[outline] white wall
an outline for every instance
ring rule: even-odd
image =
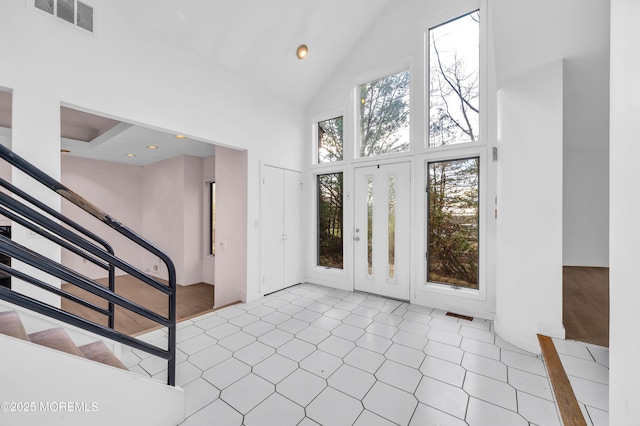
[[[589,50],[568,55],[564,61],[565,68],[564,85],[564,156],[563,257],[564,265],[605,267],[609,266],[609,116],[609,1],[599,1],[580,6],[587,9],[586,15],[580,14],[581,24],[573,31],[583,30],[588,31]]]
[[[521,140],[533,145],[529,149],[538,149],[514,159],[524,170],[534,171],[545,180],[549,162],[556,181],[528,187],[530,198],[546,204],[558,203],[562,216],[558,227],[556,215],[551,218],[551,225],[562,237],[542,233],[550,238],[545,250],[526,259],[518,259],[522,279],[537,290],[529,308],[525,300],[530,288],[519,294],[512,291],[513,281],[505,280],[499,270],[511,268],[501,263],[512,256],[509,250],[529,254],[529,241],[523,238],[518,246],[505,246],[497,248],[498,266],[497,310],[496,323],[504,327],[499,333],[512,342],[532,349],[537,347],[535,332],[547,331],[551,335],[562,335],[562,294],[561,265],[565,259],[569,265],[604,266],[608,265],[607,216],[608,189],[606,185],[608,139],[607,135],[608,75],[606,64],[608,56],[609,0],[600,0],[586,3],[578,0],[526,2],[522,0],[491,0],[495,56],[496,83],[499,90],[516,78],[546,64],[564,61],[564,75],[558,89],[562,91],[560,144],[550,149],[547,134],[540,134],[548,124],[537,119],[536,140],[524,134]],[[518,120],[517,115],[505,108],[506,116],[497,115],[498,125],[508,120]],[[557,159],[565,157],[559,173],[555,168]],[[540,162],[540,169],[532,170],[531,161]],[[504,208],[498,212],[499,220],[506,218]],[[502,151],[499,162],[501,168],[506,161]],[[514,201],[500,196],[497,203]],[[544,243],[535,237],[534,241],[540,248]],[[503,231],[499,222],[498,235],[502,239]],[[509,184],[500,177],[498,185]],[[512,306],[522,307],[523,311],[516,311]],[[559,201],[556,196],[558,189],[562,195]],[[550,251],[559,258],[549,258]],[[595,165],[599,171],[590,170]]]
[[[638,185],[640,181],[640,169],[637,163],[640,156],[637,127],[640,110],[640,58],[634,54],[640,34],[637,18],[640,14],[640,3],[635,0],[611,0],[611,87],[610,139],[611,143],[610,162],[610,380],[610,425],[637,425],[640,418],[639,389],[640,371],[637,367],[640,353],[640,338],[637,325],[630,314],[637,311],[640,298],[640,288],[638,284],[638,266],[640,233]]]
[[[0,177],[8,182],[11,182],[12,171],[11,167],[8,163],[4,161],[0,161]],[[0,144],[7,147],[11,148],[11,129],[0,127]],[[11,221],[3,216],[0,216],[0,226],[11,226]]]
[[[496,79],[499,87],[514,77],[543,64],[562,59],[565,63],[564,90],[564,149],[565,167],[564,180],[558,183],[564,185],[563,256],[566,265],[608,266],[608,185],[607,181],[608,137],[608,104],[609,0],[584,2],[579,0],[544,0],[533,2],[521,0],[492,0],[490,4],[494,20],[494,38],[496,53]],[[596,185],[589,185],[597,179]]]
[[[563,264],[569,266],[609,267],[609,154],[608,145],[606,150],[582,150],[568,151],[565,144],[564,158],[563,205]],[[608,117],[608,111],[603,114]]]
[[[28,138],[29,148],[22,150],[27,158],[37,157],[39,152],[56,168],[59,146],[59,129],[51,126],[34,126],[42,117],[59,124],[59,108],[62,104],[161,130],[181,133],[198,140],[243,149],[249,149],[246,175],[249,219],[245,224],[246,244],[250,247],[249,262],[245,268],[250,285],[257,287],[259,274],[259,236],[255,224],[259,219],[259,161],[275,163],[297,169],[301,168],[303,112],[296,106],[227,70],[201,55],[184,49],[128,17],[126,6],[105,0],[97,0],[93,3],[100,25],[98,34],[93,36],[61,24],[58,20],[28,9],[25,2],[1,2],[0,7],[0,44],[5,60],[0,73],[0,86],[13,89],[14,101],[22,97],[24,119],[14,116],[14,134],[31,130]],[[41,98],[45,98],[52,106],[45,111],[38,107]],[[219,263],[217,268],[230,268]]]
[[[122,424],[175,426],[185,419],[185,390],[143,377],[131,372],[104,365],[29,342],[2,335],[0,339],[3,350],[3,361],[0,365],[0,374],[4,380],[0,391],[1,401],[36,402],[37,410],[30,411],[2,412],[2,424],[31,426],[46,425],[105,425]],[[80,404],[82,408],[76,411],[60,408],[60,403]],[[40,403],[51,403],[49,411],[40,408]],[[19,365],[29,367],[15,368]]]
[[[516,78],[498,89],[498,192],[497,215],[498,224],[497,245],[497,269],[496,332],[509,341],[534,353],[540,352],[535,333],[565,338],[562,320],[562,186],[558,184],[562,181],[563,87],[563,62],[554,62],[534,69]]]
[[[54,95],[40,91],[35,87],[29,87],[13,93],[12,128],[12,150],[53,178],[60,180],[60,162],[50,160],[59,156],[59,136],[60,132],[59,105]],[[61,248],[55,244],[17,224],[12,224],[12,240],[57,262],[61,260]],[[60,209],[60,198],[55,192],[32,179],[14,167],[12,173],[12,183],[54,209]],[[34,286],[12,277],[12,290],[25,294],[54,306],[60,306],[60,298],[51,293],[40,290]],[[60,288],[60,280],[23,263],[13,258],[11,267],[56,287]]]

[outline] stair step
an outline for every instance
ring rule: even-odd
[[[54,328],[29,334],[28,335],[17,312],[13,311],[4,311],[0,313],[0,333],[31,342],[54,349],[70,354],[85,358],[121,369],[128,370],[127,368],[102,341],[98,341],[78,347],[63,328]]]
[[[78,347],[85,357],[94,361],[115,367],[125,370],[129,370],[127,368],[101,340]]]
[[[32,342],[77,356],[84,357],[83,353],[78,348],[68,335],[64,329],[60,328],[53,328],[50,329],[30,334],[29,337]]]
[[[0,333],[24,340],[29,340],[29,338],[18,314],[14,311],[7,311],[3,312],[0,312]]]

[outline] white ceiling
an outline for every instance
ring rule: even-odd
[[[226,67],[285,99],[303,107],[310,101],[390,0],[183,0],[110,0],[109,5],[132,22],[157,36],[160,42],[164,39],[205,57],[213,63]],[[145,165],[182,154],[205,157],[214,154],[214,145],[187,139],[177,139],[173,135],[126,124],[78,111],[62,108],[62,147],[71,151],[70,155],[128,164]],[[0,93],[0,127],[10,127],[11,97]],[[300,43],[308,45],[309,53],[307,59],[299,60],[295,54]],[[158,150],[147,149],[147,145],[156,145]],[[130,152],[136,157],[125,157]]]
[[[172,134],[119,122],[111,119],[64,107],[61,107],[61,148],[71,151],[67,155],[79,157],[139,166],[143,166],[181,155],[188,155],[200,157],[207,157],[215,154],[215,145],[189,139],[179,139]],[[10,147],[12,97],[10,93],[0,91],[0,142]],[[150,144],[158,148],[149,150]],[[135,154],[131,158],[126,154]]]
[[[215,145],[189,139],[178,139],[172,134],[137,126],[133,126],[125,123],[120,124],[91,142],[86,142],[70,139],[62,138],[61,147],[72,151],[68,155],[76,157],[87,158],[132,165],[143,166],[167,159],[182,155],[189,155],[199,157],[207,157],[215,154]],[[148,149],[149,145],[157,146],[157,149]],[[128,157],[127,154],[134,154],[134,157]]]
[[[302,106],[309,102],[371,24],[389,0],[182,0],[178,1],[156,0],[110,0],[110,7],[122,9],[122,13],[137,19],[141,25],[185,48],[198,53],[285,98]],[[296,56],[296,49],[301,43],[309,46],[309,56],[301,61]]]

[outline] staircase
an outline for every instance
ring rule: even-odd
[[[58,327],[36,332],[28,335],[18,313],[14,311],[0,312],[0,333],[57,350],[63,352],[76,356],[86,358],[107,365],[125,370],[127,370],[126,366],[120,361],[106,345],[102,340],[80,346],[77,346],[69,336],[65,329]]]
[[[67,217],[22,189],[0,177],[0,215],[25,228],[37,238],[43,238],[104,270],[109,279],[106,287],[51,258],[43,255],[6,235],[0,234],[0,256],[7,261],[0,264],[0,425],[101,425],[124,424],[169,426],[179,424],[185,418],[185,396],[183,390],[175,387],[176,353],[176,272],[172,261],[165,253],[112,217],[4,146],[0,145],[0,158],[99,221],[145,251],[163,262],[168,272],[168,285],[117,256],[111,244],[99,235]],[[115,288],[115,268],[128,274],[166,296],[167,313],[158,313],[118,294]],[[167,342],[160,347],[114,330],[116,306],[148,319],[167,331]],[[157,358],[167,366],[166,384],[130,372],[116,356],[122,344]],[[62,297],[107,317],[107,326],[70,313],[60,308]],[[80,288],[100,299],[99,304],[60,289],[60,281]],[[116,354],[108,348],[112,344]]]
[[[17,311],[0,311],[0,351],[2,355],[0,362],[0,402],[15,405],[3,405],[0,411],[0,424],[9,426],[72,425],[105,425],[121,424],[126,425],[175,426],[185,419],[185,395],[183,390],[129,371],[115,355],[120,349],[117,343],[111,342],[105,343],[94,336],[23,310]],[[114,351],[109,350],[109,345],[113,345]],[[7,305],[0,305],[3,310]]]

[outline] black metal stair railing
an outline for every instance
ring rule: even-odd
[[[166,254],[145,239],[4,146],[0,145],[0,157],[38,182],[93,216],[145,250],[161,259],[167,267],[168,275],[167,285],[116,256],[112,247],[105,239],[58,212],[16,186],[0,178],[0,186],[15,196],[0,193],[0,214],[103,269],[108,273],[108,288],[101,284],[0,234],[0,252],[49,275],[87,291],[108,303],[107,309],[9,266],[0,263],[0,270],[24,282],[72,301],[108,317],[106,327],[31,297],[0,286],[0,299],[110,339],[167,360],[167,384],[175,386],[176,344],[176,272],[172,261]],[[151,320],[157,324],[168,329],[168,341],[166,350],[115,330],[115,305]],[[168,312],[166,316],[153,311],[115,293],[115,267],[125,272],[166,295]]]

